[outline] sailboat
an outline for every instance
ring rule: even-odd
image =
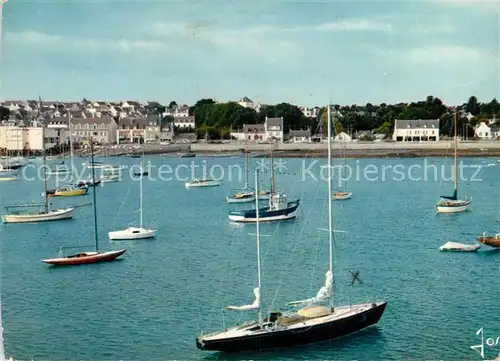
[[[64,253],[65,250],[71,248],[83,248],[81,247],[62,247],[60,251],[61,256],[56,258],[42,260],[42,262],[52,265],[59,266],[77,265],[97,263],[113,261],[126,252],[126,250],[122,249],[114,251],[99,252],[99,244],[97,226],[96,196],[96,186],[93,189],[93,202],[94,224],[94,229],[95,251],[91,252],[83,252],[74,254],[67,256]],[[91,138],[91,158],[93,163],[94,158],[93,149],[93,143]],[[92,168],[92,179],[95,180],[95,172]]]
[[[118,231],[113,231],[108,233],[109,240],[127,240],[146,239],[155,237],[156,233],[156,229],[147,229],[143,228],[143,176],[140,176],[140,227],[128,227],[127,229]],[[142,168],[142,158],[141,161],[141,170]]]
[[[260,216],[259,215],[260,222],[265,222],[282,221],[296,218],[297,211],[300,204],[300,198],[293,201],[288,201],[288,197],[285,193],[276,191],[274,173],[274,161],[271,146],[271,192],[260,192],[255,189],[255,194],[259,194],[259,197],[253,197],[261,199],[265,197],[268,199],[268,206],[264,207],[259,210]],[[234,210],[230,211],[228,217],[230,221],[241,223],[253,223],[257,221],[257,214],[256,209],[251,209],[247,210]]]
[[[219,186],[220,182],[216,180],[212,179],[202,178],[204,179],[194,179],[185,183],[185,187],[188,188],[208,187],[212,187]],[[205,134],[205,156],[208,143],[208,129]]]
[[[226,198],[227,203],[249,203],[255,201],[256,193],[253,188],[249,185],[248,178],[249,169],[248,164],[248,158],[247,141],[245,141],[245,147],[244,151],[245,161],[245,185],[241,191],[233,195]],[[259,196],[260,200],[268,200],[271,192],[260,191]]]
[[[436,209],[438,213],[456,213],[466,211],[469,207],[472,201],[472,198],[461,200],[458,199],[458,178],[459,180],[457,161],[457,116],[455,112],[454,117],[454,174],[453,178],[454,186],[454,192],[452,196],[441,196],[439,200],[436,205]]]
[[[344,148],[343,157],[344,163],[342,169],[342,176],[341,178],[343,186],[343,190],[341,191],[335,191],[333,194],[333,200],[346,200],[351,198],[352,196],[352,192],[347,191],[347,180],[345,176],[345,170],[347,166],[346,161],[346,146],[344,143]]]
[[[76,207],[71,207],[59,209],[49,209],[49,193],[47,190],[47,176],[44,174],[44,204],[29,204],[9,205],[5,207],[7,214],[1,216],[3,223],[23,223],[62,220],[72,218],[75,208]],[[43,167],[45,173],[46,170],[46,156],[45,145],[43,142]],[[44,138],[45,124],[42,129],[42,134]]]
[[[270,312],[268,317],[263,318],[261,302],[262,295],[261,278],[259,219],[259,213],[258,197],[256,201],[257,226],[256,230],[257,246],[258,285],[254,290],[255,299],[252,304],[243,306],[229,306],[228,309],[242,311],[258,310],[258,320],[239,325],[217,332],[199,336],[196,340],[196,347],[202,350],[233,352],[260,350],[282,347],[287,347],[330,340],[356,332],[378,323],[387,305],[387,301],[382,301],[360,304],[334,307],[333,302],[334,289],[333,276],[333,231],[332,202],[331,130],[330,120],[328,126],[328,168],[329,180],[328,184],[329,242],[329,268],[326,274],[325,284],[319,291],[315,297],[289,303],[289,305],[302,306],[299,310],[287,313],[275,312]],[[317,305],[328,300],[329,307]],[[257,174],[256,175],[256,187],[258,187]]]

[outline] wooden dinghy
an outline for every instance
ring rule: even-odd
[[[486,236],[486,232],[484,232],[482,236],[478,238],[477,237],[477,242],[478,242],[485,245],[496,248],[500,248],[500,233],[499,233],[494,236]]]

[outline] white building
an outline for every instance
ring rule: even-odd
[[[34,151],[40,151],[44,149],[44,142],[43,138],[44,130],[41,126],[33,127],[7,126],[0,126],[0,149],[5,149],[8,151],[21,151],[25,150]],[[68,131],[63,129],[45,128],[45,149],[49,149],[54,147],[59,144],[63,143],[68,136]]]
[[[308,130],[290,130],[289,137],[288,137],[290,142],[297,143],[310,143],[311,141],[311,133],[310,129],[306,129]]]
[[[250,124],[244,125],[243,129],[235,132],[231,132],[231,137],[237,140],[247,140],[253,142],[267,142],[272,139],[273,139],[279,142],[284,142],[284,126],[282,117],[276,118],[269,118],[267,116],[264,124]]]
[[[194,130],[195,128],[195,116],[191,116],[187,115],[189,116],[174,116],[174,120],[173,122],[175,127],[184,128],[190,128]]]
[[[350,142],[352,141],[352,137],[348,134],[344,132],[341,132],[335,136],[334,140],[339,141],[346,142]]]
[[[117,125],[114,119],[105,117],[107,118],[75,118],[71,120],[71,132],[76,139],[83,141],[88,141],[91,137],[94,142],[101,144],[112,144],[116,142],[117,138]]]
[[[481,140],[485,140],[500,139],[500,126],[495,125],[491,125],[491,121],[487,123],[485,122],[480,122],[480,124],[476,125],[474,129],[474,134],[475,138],[477,138]]]
[[[480,122],[480,124],[476,125],[474,129],[474,137],[478,138],[482,140],[488,140],[492,138],[491,129],[489,125],[484,122]]]
[[[270,118],[266,117],[265,123],[266,139],[267,140],[273,139],[278,141],[279,142],[284,142],[284,126],[283,117],[275,118]]]
[[[439,127],[439,119],[421,120],[406,120],[396,119],[394,128],[393,137],[393,141],[431,141],[438,142],[440,138]]]
[[[260,104],[257,103],[253,101],[249,98],[245,96],[237,102],[237,103],[243,107],[253,109],[258,112],[260,111]]]

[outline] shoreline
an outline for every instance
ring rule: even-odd
[[[347,143],[344,150],[344,144],[337,142],[332,145],[332,158],[342,158],[344,154],[348,158],[407,158],[430,157],[449,157],[453,155],[453,150],[450,146],[450,142],[441,142],[432,144],[426,143],[421,144],[383,143]],[[172,144],[168,145],[146,144],[134,147],[129,145],[120,147],[112,146],[103,147],[94,152],[96,156],[127,157],[133,154],[140,155],[162,155],[170,157],[180,157],[180,153],[193,153],[197,157],[222,157],[241,156],[244,151],[244,144],[233,143],[229,144],[213,144],[195,143],[193,144]],[[276,144],[272,154],[276,157],[287,158],[327,158],[327,143],[319,144]],[[458,157],[500,157],[500,142],[482,142],[460,143],[457,152]],[[249,144],[247,147],[250,158],[270,157],[270,144]],[[89,150],[77,150],[74,155],[89,156]]]

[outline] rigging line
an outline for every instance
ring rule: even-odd
[[[217,309],[224,306],[221,306],[226,303],[226,297],[223,298],[222,304],[218,303],[217,300],[221,297],[222,289],[222,283],[233,274],[225,271],[231,267],[229,267],[231,263],[232,257],[228,257],[226,261],[226,267],[224,267],[220,277],[219,285],[214,293],[214,299],[212,302],[212,311],[209,320],[208,324],[211,325],[215,314]],[[243,237],[243,232],[239,232],[239,235],[236,231],[239,229],[235,229],[232,234],[236,236],[231,237],[230,243],[228,249],[228,254],[232,254],[232,250],[234,246],[236,239],[239,239]],[[199,329],[201,329],[201,324],[202,320],[200,319]]]
[[[126,194],[123,198],[123,200],[118,210],[113,218],[113,220],[112,224],[115,225],[117,224],[117,219],[121,214],[121,212],[127,200],[130,193],[131,187],[129,187]]]
[[[442,191],[443,183],[443,178],[442,176],[443,172],[441,171],[442,172],[438,172],[439,182],[439,188],[437,192],[437,197],[439,200]],[[446,169],[446,167],[448,160],[448,155],[450,148],[449,146],[446,150],[444,159],[442,160],[441,165],[442,169]]]
[[[310,207],[306,217],[305,221],[295,242],[292,247],[288,251],[289,255],[290,254],[294,255],[298,245],[303,243],[305,241],[303,235],[304,232],[309,222],[309,218],[315,209],[314,207]],[[281,274],[280,280],[277,286],[271,303],[269,308],[273,308],[277,297],[286,277],[290,270],[293,264],[294,266],[295,261],[292,257],[287,266],[285,266]],[[321,187],[316,187],[316,193],[314,199],[317,199],[320,192]]]
[[[315,207],[310,207],[309,211],[306,215],[304,223],[297,238],[296,238],[295,242],[291,248],[291,252],[288,250],[291,255],[295,254],[296,249],[298,245],[304,242],[303,234],[305,229],[309,222],[309,218],[314,208]],[[269,311],[273,308],[277,297],[279,292],[290,269],[292,264],[295,263],[291,259],[287,267],[284,267],[281,275],[280,280],[275,290],[273,298],[271,302]],[[318,197],[321,187],[316,187],[316,191],[313,198],[313,204]],[[311,152],[309,155],[306,153],[302,160],[309,159],[309,156],[315,157],[314,153]],[[306,188],[305,187],[301,194],[301,198],[303,198],[306,192]],[[296,229],[298,221],[296,222],[294,226],[294,235],[296,235]],[[298,183],[296,181],[294,188]]]

